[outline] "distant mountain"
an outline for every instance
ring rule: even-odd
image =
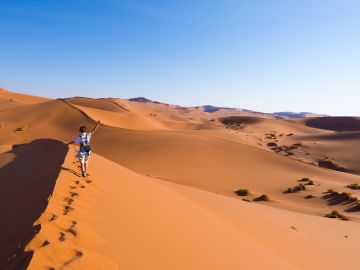
[[[235,108],[223,107],[218,107],[210,105],[204,105],[202,106],[195,107],[193,108],[199,109],[205,112],[211,113],[216,112],[220,110],[228,110],[235,111],[239,109]]]
[[[306,118],[317,117],[321,117],[328,116],[324,114],[320,114],[309,112],[275,112],[273,115],[286,118]]]
[[[265,113],[244,109],[231,107],[221,107],[210,105],[205,105],[193,107],[184,107],[173,105],[180,109],[195,109],[205,113],[216,114],[216,116],[242,115],[252,115],[262,117],[268,117],[272,118],[273,117],[278,118],[276,117],[285,118],[301,118],[322,117],[326,116],[328,115],[314,113],[310,112],[288,112],[290,111],[285,112]],[[129,101],[143,103],[154,103],[156,104],[171,105],[169,104],[151,100],[144,97],[137,97],[128,99]]]

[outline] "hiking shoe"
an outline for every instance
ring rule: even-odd
[[[86,172],[82,172],[82,176],[85,177],[86,177]]]

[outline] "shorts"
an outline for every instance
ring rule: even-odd
[[[76,156],[78,158],[79,158],[82,163],[88,163],[91,152],[83,152],[79,151]]]

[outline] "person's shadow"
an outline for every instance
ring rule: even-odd
[[[45,210],[48,204],[48,200],[52,195],[55,184],[68,151],[68,146],[62,142],[50,139],[39,139],[30,143],[14,146],[12,150],[0,155],[0,213],[1,217],[0,228],[0,269],[27,269],[33,255],[33,251],[25,251],[25,247],[41,228],[40,225],[34,226],[35,222]]]
[[[82,177],[83,176],[79,173],[73,170],[62,166],[61,169],[71,173],[78,177]]]

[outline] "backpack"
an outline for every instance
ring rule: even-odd
[[[79,137],[81,138],[80,147],[80,152],[90,152],[91,150],[88,134],[86,133],[83,137],[82,133]]]

